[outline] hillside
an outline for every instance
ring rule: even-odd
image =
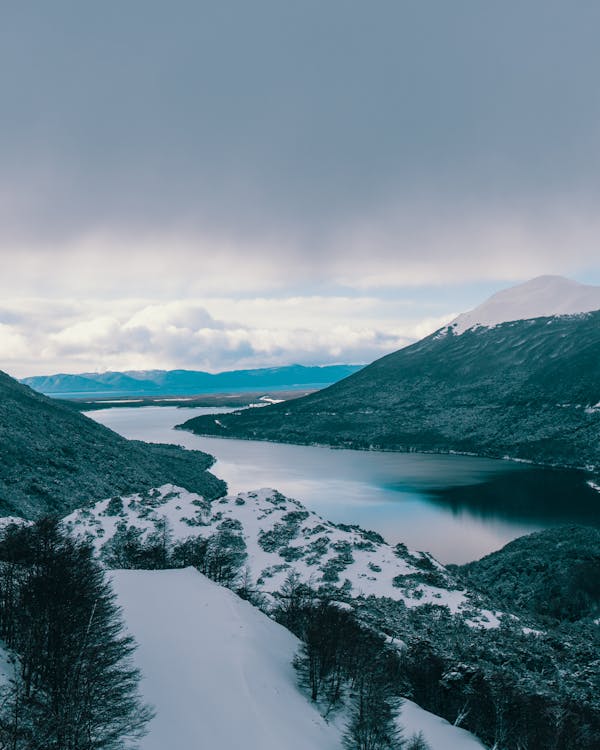
[[[182,427],[199,434],[300,443],[318,443],[363,449],[375,448],[404,451],[464,452],[493,457],[509,456],[537,462],[577,467],[600,466],[600,311],[576,315],[547,317],[498,323],[492,327],[476,326],[456,335],[451,326],[377,361],[352,376],[321,391],[291,402],[274,405],[260,410],[240,411],[215,418],[208,416],[188,420]]]
[[[229,371],[214,374],[202,371],[180,370],[162,371],[164,370],[49,375],[24,378],[22,382],[37,391],[49,395],[112,396],[151,396],[180,395],[244,390],[271,389],[315,388],[331,384],[359,370],[362,366],[352,365],[307,366],[292,365],[282,367]]]
[[[330,589],[346,597],[375,596],[401,601],[409,608],[430,604],[447,606],[452,613],[468,613],[469,622],[478,627],[495,627],[500,623],[497,615],[484,607],[483,599],[471,595],[446,569],[427,553],[411,551],[401,544],[393,547],[376,533],[326,521],[296,500],[269,489],[230,495],[211,502],[177,487],[166,485],[146,494],[101,501],[91,507],[76,511],[64,519],[66,526],[72,533],[90,540],[100,558],[110,567],[164,567],[164,546],[178,557],[189,539],[216,539],[238,567],[248,569],[246,584],[266,595],[268,601],[282,589],[289,573],[295,570],[301,580],[325,591]],[[223,584],[231,581],[219,571],[217,577]]]
[[[211,497],[225,493],[225,484],[207,471],[213,463],[212,457],[198,451],[186,451],[175,446],[155,445],[128,441],[92,420],[37,393],[0,372],[0,513],[31,518],[44,513],[64,513],[97,499],[124,492],[139,490],[168,482],[172,482]]]
[[[111,578],[127,624],[140,646],[135,656],[144,676],[142,687],[145,699],[155,706],[157,713],[149,728],[149,735],[139,743],[142,750],[186,750],[199,746],[224,750],[238,750],[243,747],[269,750],[342,750],[343,721],[327,722],[299,690],[292,661],[299,645],[296,637],[253,607],[192,569],[157,571],[114,571]],[[432,750],[476,750],[484,746],[465,730],[455,727],[407,701],[399,718],[406,737],[421,730]]]
[[[329,523],[271,489],[223,497],[211,502],[173,486],[165,486],[146,493],[106,500],[72,514],[64,521],[66,530],[90,541],[107,568],[134,568],[130,590],[136,612],[136,622],[127,615],[127,599],[120,599],[133,632],[141,641],[145,655],[139,664],[148,678],[150,700],[166,707],[166,722],[174,722],[179,700],[187,708],[188,675],[199,683],[189,688],[192,692],[205,690],[201,667],[207,642],[229,672],[231,657],[237,670],[246,650],[229,641],[230,624],[244,644],[247,631],[243,624],[236,628],[237,615],[231,613],[216,625],[219,634],[205,636],[191,591],[182,596],[183,605],[175,601],[176,575],[187,571],[169,570],[170,590],[163,597],[153,571],[193,566],[204,575],[232,589],[305,639],[306,613],[316,599],[333,601],[335,609],[347,613],[401,657],[401,677],[395,689],[424,708],[473,732],[490,746],[500,742],[502,747],[555,747],[565,750],[596,750],[600,736],[599,677],[597,664],[600,630],[596,620],[554,623],[532,612],[496,605],[502,595],[494,587],[495,581],[470,584],[460,573],[441,566],[430,555],[409,550],[402,544],[390,547],[376,534],[354,527]],[[533,537],[523,539],[523,574],[535,577],[539,559],[533,539],[531,570],[527,571],[526,550]],[[589,540],[573,538],[571,553],[584,555]],[[217,696],[234,688],[223,689],[211,670],[208,679]],[[186,663],[175,677],[166,671],[183,659]],[[199,726],[194,712],[185,710],[189,726]],[[202,609],[202,622],[211,623],[210,611]],[[176,636],[164,644],[164,634],[172,629]],[[263,645],[253,641],[253,650],[260,655]],[[185,628],[186,621],[195,626],[192,637]],[[553,723],[556,716],[564,717],[559,728]],[[437,750],[453,745],[431,744]]]
[[[484,590],[504,605],[522,612],[559,620],[575,620],[598,617],[600,613],[600,529],[574,526],[547,530],[516,539],[500,550],[474,562],[456,568],[462,575],[467,585]]]

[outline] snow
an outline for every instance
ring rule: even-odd
[[[263,750],[340,750],[339,731],[326,723],[317,710],[298,690],[292,662],[298,643],[294,636],[253,607],[192,569],[170,571],[118,571],[113,573],[113,582],[128,628],[139,644],[137,659],[143,673],[142,689],[144,697],[157,711],[148,735],[140,744],[141,750],[187,750],[198,747],[232,750],[252,748]]]
[[[4,645],[0,640],[0,691],[5,687],[9,686],[14,676],[15,670],[14,658],[12,654]]]
[[[573,315],[600,310],[600,286],[586,285],[563,277],[546,275],[538,277],[513,287],[502,290],[474,309],[460,315],[445,330],[452,330],[457,334],[462,334],[467,330],[478,326],[491,327],[504,322],[562,315]]]
[[[444,719],[423,709],[412,701],[405,700],[402,705],[399,719],[399,723],[403,728],[405,738],[409,738],[413,734],[418,734],[420,730],[430,746],[431,750],[482,750],[485,746],[476,737],[466,730],[452,725]]]
[[[155,707],[156,715],[149,726],[149,734],[140,742],[140,750],[187,750],[198,747],[232,750],[243,748],[272,750],[341,750],[343,721],[328,724],[298,688],[292,660],[300,643],[292,634],[228,590],[213,583],[192,568],[162,571],[112,571],[111,577],[127,627],[139,645],[135,658],[143,676],[141,687],[145,699]],[[422,709],[411,701],[404,701],[399,719],[405,738],[421,730],[433,750],[481,750],[484,746],[469,733]]]
[[[500,622],[495,613],[482,609],[474,595],[454,585],[452,577],[441,564],[429,555],[407,549],[400,552],[361,529],[334,524],[309,511],[298,501],[267,488],[224,497],[210,503],[200,496],[174,485],[165,485],[150,492],[147,497],[132,495],[122,499],[123,510],[116,515],[109,515],[109,500],[100,501],[90,508],[80,509],[63,520],[72,533],[90,540],[101,557],[104,546],[120,528],[137,527],[144,538],[158,530],[165,520],[173,542],[200,536],[207,537],[217,532],[222,524],[238,524],[247,548],[247,563],[253,584],[267,596],[280,591],[291,569],[316,587],[328,581],[327,566],[339,564],[340,554],[349,553],[347,560],[340,568],[336,587],[348,581],[350,597],[371,595],[405,601],[406,607],[417,607],[426,604],[446,605],[452,613],[468,614],[467,623],[473,627],[498,627]],[[422,582],[424,560],[439,573],[439,586]],[[265,538],[279,533],[287,527],[290,533],[272,546],[265,544]],[[399,576],[417,576],[413,578],[393,580]],[[289,518],[298,519],[289,526]]]

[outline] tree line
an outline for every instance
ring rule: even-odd
[[[294,662],[300,686],[326,715],[344,706],[349,717],[343,741],[346,750],[427,750],[428,746],[421,734],[407,740],[403,737],[398,718],[402,694],[406,692],[407,684],[403,676],[401,660],[397,649],[390,645],[382,634],[362,625],[351,608],[326,596],[319,595],[307,585],[301,582],[298,575],[291,572],[278,595],[278,604],[273,614],[277,620],[300,638],[302,644]]]
[[[30,526],[8,525],[0,538],[0,636],[12,654],[12,672],[0,690],[0,750],[118,750],[143,735],[153,712],[142,703],[138,690],[139,674],[131,662],[135,644],[125,632],[115,599],[101,567],[94,558],[90,546],[64,533],[56,519],[43,519]]]

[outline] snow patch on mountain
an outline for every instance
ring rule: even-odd
[[[280,591],[289,573],[293,571],[314,587],[326,586],[342,590],[345,596],[352,597],[371,595],[401,600],[409,607],[431,604],[446,605],[452,613],[461,613],[473,627],[498,627],[498,615],[482,607],[474,595],[466,591],[441,564],[428,554],[409,550],[404,545],[390,546],[376,533],[363,530],[357,527],[331,523],[305,508],[302,504],[271,489],[240,493],[209,502],[200,496],[173,485],[165,485],[148,493],[104,500],[89,508],[77,510],[63,521],[71,533],[90,540],[100,558],[106,557],[114,537],[132,528],[138,530],[141,541],[157,534],[168,537],[171,544],[195,537],[207,538],[225,529],[242,535],[246,546],[248,571],[252,584],[269,597]]]
[[[473,310],[462,314],[449,324],[445,331],[460,334],[474,327],[491,327],[506,322],[544,317],[580,314],[600,310],[600,286],[587,285],[559,276],[544,275],[513,287],[499,291]]]

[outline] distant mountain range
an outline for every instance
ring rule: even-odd
[[[543,463],[600,469],[600,288],[583,285],[558,277],[541,277],[493,296],[488,302],[424,339],[383,358],[326,389],[291,402],[226,415],[199,417],[187,421],[182,427],[201,434],[302,443],[317,443],[365,449],[384,449],[404,451],[464,452],[495,457],[507,456]]]
[[[207,372],[186,370],[161,370],[49,375],[23,378],[21,382],[39,392],[49,395],[65,397],[148,396],[174,396],[231,391],[292,390],[298,388],[321,388],[338,381],[360,370],[362,365],[309,366],[295,365],[281,367],[230,371],[213,374]]]
[[[105,427],[73,410],[37,393],[0,371],[0,515],[15,515],[32,518],[49,513],[64,513],[98,499],[125,492],[146,489],[168,482],[178,483],[191,491],[214,497],[225,493],[226,485],[207,471],[213,463],[212,457],[198,451],[187,451],[175,446],[153,445],[125,439]]]

